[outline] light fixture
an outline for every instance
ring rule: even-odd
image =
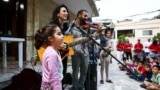
[[[24,4],[20,4],[20,8],[23,9],[24,9]]]
[[[9,0],[2,0],[5,2],[9,2]]]

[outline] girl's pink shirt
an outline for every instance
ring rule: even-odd
[[[130,64],[128,67],[132,72],[133,70],[136,66],[133,64]]]
[[[59,54],[50,46],[48,46],[45,51],[43,55],[42,64],[42,82],[44,82],[49,83],[52,88],[52,90],[62,90],[62,86],[61,81],[63,77],[62,70],[63,72],[63,68],[61,58]]]
[[[158,65],[154,62],[150,62],[151,69],[152,68],[154,67],[152,66]]]

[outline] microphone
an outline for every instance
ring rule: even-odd
[[[75,20],[72,21],[72,22],[65,33],[65,35],[71,35],[71,32],[70,32],[72,28],[73,28],[75,24]]]

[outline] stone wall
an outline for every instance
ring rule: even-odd
[[[38,0],[40,1],[40,8],[39,6],[40,12],[39,13],[40,19],[39,17],[40,23],[40,27],[42,27],[48,24],[52,16],[52,13],[55,7],[56,8],[58,5],[57,4],[50,0],[44,0],[46,1],[42,0]]]
[[[26,36],[27,34],[26,43],[26,60],[30,60],[33,55],[35,55],[34,50],[35,52],[34,47],[34,33],[39,27],[39,0],[28,0],[27,3],[27,23],[26,27],[27,25],[26,30]]]
[[[26,32],[27,37],[26,40],[26,60],[30,61],[28,60],[30,60],[32,56],[36,55],[36,51],[34,45],[34,35],[36,31],[37,30],[48,24],[52,16],[52,13],[56,6],[57,8],[58,4],[57,4],[52,0],[28,0],[27,3],[27,25],[26,29],[27,27]],[[76,15],[74,14],[70,11],[69,13],[70,17],[71,22],[74,19]]]

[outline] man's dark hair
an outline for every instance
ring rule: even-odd
[[[151,65],[148,63],[146,63],[145,66],[149,68],[151,68]]]
[[[152,44],[155,45],[159,44],[158,43],[158,41],[157,40],[153,40]]]
[[[138,62],[144,65],[144,62],[142,61],[140,61]]]
[[[159,71],[160,70],[160,66],[159,65],[155,65],[152,67],[156,67]]]
[[[89,12],[87,10],[83,9],[82,9],[78,11],[77,16],[77,18],[79,14],[80,15],[84,12]]]

